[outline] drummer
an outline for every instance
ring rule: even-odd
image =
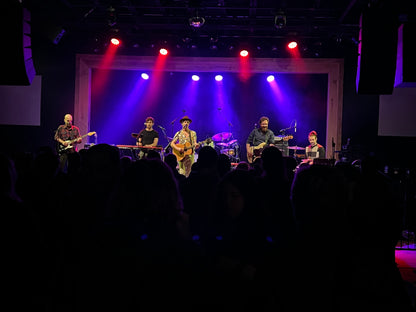
[[[203,146],[209,146],[213,148],[215,148],[215,144],[211,137],[210,137],[206,139],[202,145]]]

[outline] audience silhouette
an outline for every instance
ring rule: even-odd
[[[42,147],[32,154],[0,155],[1,204],[4,212],[4,248],[8,271],[6,277],[8,301],[19,310],[60,310],[71,311],[113,310],[123,311],[180,309],[184,311],[303,311],[315,309],[322,311],[349,311],[359,308],[370,310],[387,309],[400,312],[415,311],[395,262],[395,249],[403,229],[403,207],[397,182],[380,172],[377,158],[371,155],[354,164],[339,162],[333,166],[313,164],[297,168],[292,160],[284,157],[277,147],[267,147],[253,164],[241,162],[233,169],[229,158],[209,146],[203,146],[188,178],[178,173],[176,155],[171,154],[140,159],[121,156],[117,147],[106,144],[97,144],[70,156],[66,173],[59,170],[58,158],[53,149]]]

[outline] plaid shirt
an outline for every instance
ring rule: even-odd
[[[55,139],[57,142],[59,138],[60,139],[64,141],[72,140],[76,138],[80,137],[80,135],[79,128],[73,125],[71,128],[68,128],[64,125],[60,125],[56,131],[55,134]],[[74,149],[76,152],[76,143],[74,143],[73,146],[75,147]]]

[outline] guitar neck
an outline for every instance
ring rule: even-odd
[[[83,135],[80,137],[74,139],[70,141],[70,143],[74,143],[75,142],[81,138],[82,139],[90,135],[88,134],[84,134],[86,135]]]
[[[194,145],[186,146],[188,147],[184,146],[184,151],[195,148],[198,143],[200,145],[206,143],[206,139],[205,141],[199,142],[198,142]]]

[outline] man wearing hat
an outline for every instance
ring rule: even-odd
[[[196,131],[190,130],[189,126],[192,121],[187,115],[181,118],[180,122],[183,128],[175,134],[170,144],[173,152],[177,158],[179,166],[179,173],[188,177],[191,171],[192,165],[194,162],[195,149],[199,148],[199,144],[197,141],[197,136]]]

